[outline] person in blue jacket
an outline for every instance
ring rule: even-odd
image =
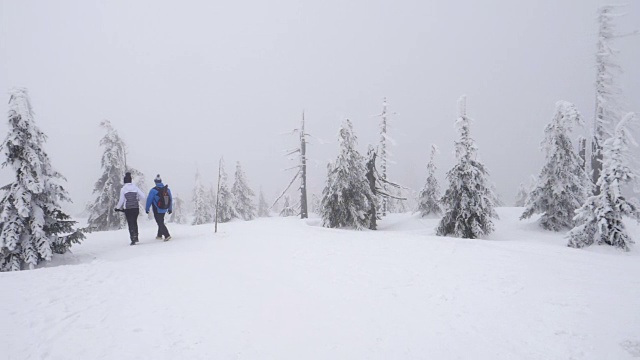
[[[158,226],[157,236],[156,239],[160,240],[164,237],[164,241],[167,241],[171,239],[169,232],[164,222],[165,213],[172,214],[172,197],[169,188],[163,184],[159,173],[154,180],[155,184],[155,187],[151,189],[147,198],[146,207],[145,209],[147,214],[149,214],[150,208],[153,207],[154,218]]]

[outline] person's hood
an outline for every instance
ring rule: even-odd
[[[134,191],[137,190],[137,186],[135,184],[131,183],[126,183],[123,185],[123,189],[130,190]]]

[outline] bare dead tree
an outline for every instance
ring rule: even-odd
[[[370,204],[369,216],[370,220],[370,224],[369,228],[372,230],[376,230],[377,226],[378,212],[377,210],[378,204],[377,198],[386,200],[390,198],[400,200],[407,200],[406,198],[394,196],[387,189],[387,185],[393,188],[400,189],[407,189],[397,184],[389,181],[381,176],[376,167],[376,160],[377,154],[373,147],[369,145],[368,153],[368,157],[366,165],[366,178],[374,198],[368,199]]]
[[[621,15],[613,12],[621,5],[604,5],[598,9],[598,20],[599,26],[596,56],[596,96],[591,151],[591,168],[592,182],[596,185],[593,192],[597,196],[600,192],[598,181],[602,172],[603,163],[602,144],[611,136],[613,124],[617,122],[622,116],[620,109],[619,98],[622,91],[615,81],[615,74],[621,71],[620,65],[614,60],[618,51],[612,46],[612,42],[619,38],[637,34],[638,31],[624,34],[614,32],[613,20]]]
[[[381,121],[379,126],[380,134],[380,142],[378,151],[380,163],[380,178],[383,182],[383,190],[386,192],[387,190],[384,184],[384,182],[387,178],[387,166],[388,158],[390,154],[388,148],[388,142],[393,140],[388,136],[388,124],[389,116],[396,113],[388,113],[388,104],[385,96],[383,100],[383,108],[381,113],[377,116],[381,118]],[[388,197],[380,197],[381,204],[382,216],[386,216],[388,209]]]
[[[286,170],[297,169],[297,171],[288,185],[274,201],[271,208],[281,199],[299,177],[300,179],[300,184],[299,188],[300,192],[300,213],[301,219],[308,218],[307,184],[307,161],[306,152],[307,138],[309,134],[305,132],[305,122],[304,111],[302,114],[302,119],[300,128],[293,130],[291,133],[298,134],[300,143],[298,147],[287,152],[285,156],[290,156],[295,154],[299,154],[299,164]]]

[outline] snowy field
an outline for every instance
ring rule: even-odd
[[[434,237],[435,219],[422,219],[409,214],[391,215],[380,223],[381,231],[352,231],[321,228],[318,219],[272,218],[222,224],[216,236],[212,226],[168,225],[174,239],[168,242],[155,240],[155,223],[142,218],[141,245],[130,247],[126,230],[89,234],[84,243],[42,269],[0,274],[0,283],[5,291],[0,298],[0,359],[403,359],[640,359],[640,252],[636,244],[628,254],[605,246],[580,250],[568,248],[562,234],[540,231],[532,221],[517,221],[521,208],[498,208],[501,219],[488,241]],[[632,223],[631,235],[640,239],[640,226]]]

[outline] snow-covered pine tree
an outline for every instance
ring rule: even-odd
[[[269,211],[269,207],[265,199],[262,189],[260,189],[259,194],[258,211],[257,216],[260,217],[269,217],[270,215]]]
[[[621,70],[615,59],[617,51],[612,46],[613,40],[624,35],[615,34],[613,20],[621,15],[613,13],[616,5],[606,5],[599,8],[597,17],[599,26],[596,55],[596,101],[591,151],[591,169],[592,181],[595,185],[594,194],[598,194],[600,190],[597,185],[602,169],[602,143],[611,136],[613,124],[620,118],[619,99],[621,91],[615,82],[615,74]]]
[[[193,196],[192,200],[194,208],[194,217],[191,225],[197,225],[209,223],[213,223],[213,218],[212,207],[208,193],[205,189],[201,181],[199,171],[197,171],[195,178],[195,186],[193,192]]]
[[[351,122],[347,119],[343,123],[339,132],[339,139],[340,153],[334,163],[328,165],[328,173],[327,182],[323,192],[321,215],[323,226],[332,228],[341,227],[353,227],[358,230],[368,228],[370,224],[369,214],[370,208],[370,199],[374,196],[365,177],[366,171],[363,156],[356,150],[357,138],[354,133]]]
[[[601,191],[598,195],[589,197],[584,205],[576,211],[575,221],[578,225],[570,231],[568,235],[570,247],[580,248],[595,244],[608,244],[628,251],[630,244],[634,242],[628,234],[623,221],[624,216],[640,221],[640,209],[636,199],[628,200],[623,196],[621,186],[639,180],[640,174],[629,157],[629,146],[632,144],[637,146],[629,128],[630,123],[634,120],[634,114],[630,113],[625,116],[616,127],[613,136],[606,140],[603,145],[603,171],[598,183]]]
[[[452,169],[448,171],[446,176],[449,182],[449,186],[440,202],[447,208],[435,233],[440,236],[452,235],[458,237],[475,239],[491,233],[494,228],[491,218],[497,218],[493,202],[495,198],[488,180],[488,173],[484,165],[477,158],[477,148],[470,134],[470,124],[471,120],[466,113],[466,97],[462,96],[458,101],[459,112],[456,126],[460,134],[460,139],[455,142],[455,154],[458,162]]]
[[[76,222],[62,210],[60,202],[70,202],[66,189],[61,184],[66,179],[52,167],[50,160],[43,148],[47,137],[36,125],[27,90],[23,88],[15,88],[10,91],[8,118],[8,133],[0,148],[6,157],[2,167],[9,166],[15,173],[15,180],[2,188],[3,192],[0,201],[0,271],[16,271],[25,268],[32,269],[42,261],[49,261],[54,253],[65,253],[74,243],[78,243],[84,238],[84,234],[75,228]]]
[[[283,207],[279,214],[282,217],[296,216],[298,212],[297,211],[294,206],[293,207],[290,203],[290,197],[287,193],[287,195],[284,195],[284,202]]]
[[[225,171],[224,166],[224,161],[222,158],[220,161],[220,186],[218,196],[218,198],[215,203],[218,205],[217,214],[218,218],[218,222],[222,223],[227,222],[234,218],[240,218],[234,206],[234,198],[233,194],[227,185],[227,181],[228,177]]]
[[[427,177],[425,185],[419,194],[418,201],[418,209],[417,209],[422,217],[431,216],[440,216],[443,212],[440,202],[441,192],[439,184],[435,175],[437,169],[435,165],[435,157],[439,150],[436,145],[432,145],[431,150],[430,159],[427,165]]]
[[[185,216],[185,212],[184,208],[185,206],[184,201],[181,196],[176,193],[172,193],[172,213],[169,218],[168,222],[173,223],[182,224],[186,224],[187,220]]]
[[[517,194],[516,195],[516,199],[514,205],[516,207],[523,207],[526,205],[526,201],[528,196],[528,192],[526,187],[525,187],[524,183],[520,183]]]
[[[553,119],[544,129],[545,137],[541,144],[541,149],[545,154],[546,161],[539,173],[535,188],[529,195],[525,204],[526,208],[520,219],[530,218],[534,214],[541,214],[540,223],[544,229],[556,231],[574,227],[575,210],[583,204],[592,188],[588,175],[581,166],[581,160],[574,150],[570,136],[574,124],[582,125],[581,116],[574,105],[565,101],[558,101],[556,105],[555,113]]]
[[[246,177],[239,161],[236,163],[236,170],[234,180],[231,191],[233,195],[234,207],[238,216],[244,220],[253,220],[256,216],[256,209],[252,198],[256,195],[250,188],[247,183]]]
[[[126,150],[125,144],[111,124],[109,120],[103,120],[100,124],[107,132],[104,137],[100,140],[100,145],[105,148],[101,161],[101,165],[103,173],[95,184],[93,192],[96,197],[94,201],[88,205],[87,209],[89,213],[88,225],[90,230],[95,231],[103,231],[119,229],[124,227],[126,223],[125,217],[121,214],[113,211],[118,201],[125,173],[127,171],[125,162]]]

